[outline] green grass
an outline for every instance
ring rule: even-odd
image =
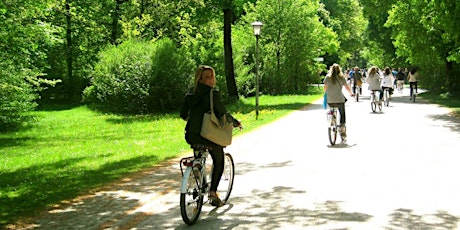
[[[0,204],[0,226],[4,226],[21,218],[30,217],[37,212],[63,200],[70,199],[134,172],[153,167],[165,160],[190,152],[189,147],[184,140],[184,131],[185,122],[179,118],[178,113],[138,116],[124,116],[98,113],[83,106],[65,110],[52,110],[32,112],[37,118],[36,126],[16,132],[0,135]],[[245,129],[237,134],[248,132],[260,126],[271,122],[321,97],[322,93],[317,91],[312,95],[273,96],[261,96],[259,119],[255,119],[254,98],[242,99],[237,103],[227,106],[234,116],[242,121]]]
[[[427,92],[420,95],[425,99],[427,99],[433,103],[435,103],[446,107],[452,110],[452,112],[455,116],[460,117],[460,98],[455,97],[449,94],[439,94],[431,93]]]

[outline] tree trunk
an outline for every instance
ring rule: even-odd
[[[67,78],[67,82],[65,87],[67,90],[65,97],[66,97],[67,101],[72,102],[76,101],[78,96],[76,93],[78,86],[78,85],[76,81],[73,76],[73,71],[72,73],[73,66],[72,37],[71,32],[72,34],[71,24],[70,1],[71,0],[66,0],[65,4],[66,14],[66,50]]]
[[[229,97],[237,99],[239,97],[234,74],[234,69],[232,49],[231,38],[231,26],[233,17],[233,13],[232,9],[228,7],[224,7],[223,11],[224,13],[224,52],[225,72],[227,87]]]

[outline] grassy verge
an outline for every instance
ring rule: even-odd
[[[184,122],[179,118],[177,113],[142,116],[123,116],[97,113],[84,106],[65,110],[53,111],[38,111],[33,113],[39,120],[34,127],[17,132],[0,135],[0,200],[0,226],[4,226],[20,218],[28,217],[62,200],[70,199],[102,185],[134,172],[151,167],[167,159],[175,157],[190,150],[183,137]],[[254,98],[240,100],[239,102],[228,106],[228,110],[244,123],[245,129],[237,134],[248,132],[260,126],[271,122],[320,98],[322,93],[318,91],[311,95],[273,96],[261,96],[259,119],[255,120],[254,105]]]
[[[438,94],[427,92],[422,94],[423,99],[428,99],[430,102],[438,104],[446,107],[452,110],[452,112],[455,116],[460,117],[460,98],[456,98],[448,94]]]

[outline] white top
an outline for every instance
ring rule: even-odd
[[[382,87],[393,87],[393,83],[395,79],[393,75],[391,74],[387,75],[384,75],[382,81]]]

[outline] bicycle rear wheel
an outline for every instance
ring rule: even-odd
[[[220,181],[217,189],[217,193],[218,193],[223,203],[225,204],[228,200],[230,196],[233,187],[234,177],[234,172],[235,174],[234,167],[234,162],[232,157],[229,153],[225,153],[224,158],[224,167],[223,174]]]
[[[328,132],[329,140],[331,145],[335,145],[337,138],[337,133],[338,131],[336,126],[331,126],[328,128]]]
[[[387,106],[388,108],[389,104],[389,100],[390,100],[389,96],[389,92],[390,91],[386,90],[385,91],[384,97],[385,96],[384,102],[385,106]]]
[[[188,225],[193,225],[198,219],[201,213],[203,202],[203,193],[200,192],[200,188],[203,182],[203,177],[196,179],[192,171],[192,167],[188,167],[185,172],[183,176],[180,198],[180,205],[181,215],[184,222]],[[185,185],[185,191],[183,191]]]

